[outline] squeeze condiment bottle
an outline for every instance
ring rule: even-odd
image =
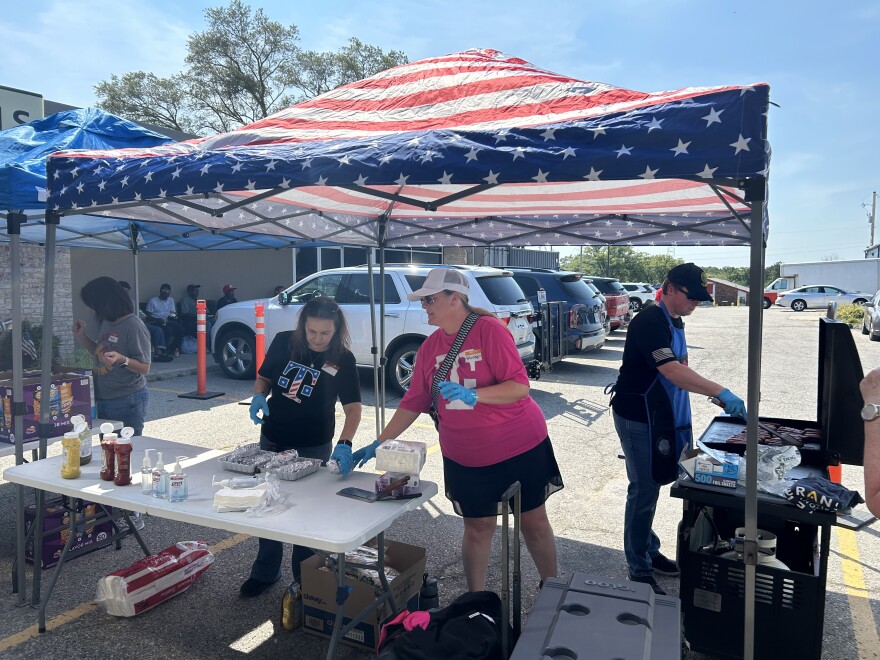
[[[93,453],[92,436],[91,430],[82,415],[76,415],[70,418],[74,426],[74,429],[79,435],[81,443],[80,448],[80,464],[84,465],[91,462]]]
[[[61,469],[61,476],[66,479],[74,479],[80,477],[80,435],[75,431],[65,432],[62,440],[63,452],[63,461]]]
[[[102,460],[102,468],[100,474],[101,479],[107,481],[113,481],[115,477],[115,455],[114,451],[117,438],[117,434],[110,432],[103,432],[101,438]]]
[[[100,425],[99,430],[99,439],[103,439],[103,435],[106,433],[112,433],[114,430],[113,424],[109,422],[105,422]]]
[[[115,468],[114,484],[118,486],[130,485],[131,481],[131,467],[130,456],[132,449],[131,438],[131,429],[127,427],[122,430],[123,437],[118,438],[115,444],[114,450],[116,463]]]

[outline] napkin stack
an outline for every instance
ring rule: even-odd
[[[224,487],[215,493],[213,503],[214,509],[221,512],[236,511],[244,511],[250,508],[261,506],[267,502],[268,498],[268,484],[263,483],[251,488],[236,488]]]

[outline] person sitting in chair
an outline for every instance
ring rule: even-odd
[[[176,305],[171,295],[171,284],[164,283],[160,285],[159,295],[153,297],[148,301],[146,309],[147,318],[145,322],[149,325],[156,325],[161,327],[165,336],[166,350],[173,351],[175,356],[179,355],[180,344],[183,336],[183,331],[177,317]]]

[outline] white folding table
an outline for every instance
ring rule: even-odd
[[[437,493],[437,484],[421,480],[421,497],[405,500],[386,500],[370,503],[338,496],[336,492],[347,485],[373,490],[376,474],[356,471],[345,477],[333,474],[326,468],[297,481],[281,481],[281,489],[286,498],[287,509],[277,514],[264,517],[249,517],[243,512],[217,513],[213,508],[213,497],[218,488],[211,485],[213,475],[223,478],[242,475],[223,471],[216,458],[227,452],[149,437],[134,437],[131,461],[133,467],[132,484],[122,487],[99,479],[100,461],[81,467],[81,478],[69,480],[60,477],[61,456],[8,468],[3,477],[10,482],[101,504],[178,521],[300,545],[336,555],[337,583],[340,588],[345,586],[345,553],[376,537],[379,544],[379,573],[385,592],[380,598],[346,625],[342,625],[344,603],[339,603],[328,655],[332,659],[341,636],[387,600],[396,612],[396,607],[384,574],[384,531],[403,513],[417,508]],[[189,496],[185,502],[175,503],[141,494],[139,466],[146,448],[162,452],[166,467],[170,468],[178,456],[189,457],[180,463],[188,477]],[[40,631],[45,630],[45,611],[53,587],[64,565],[60,560],[48,589],[41,599],[38,620]]]

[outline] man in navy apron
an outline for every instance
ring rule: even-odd
[[[689,392],[720,398],[728,414],[746,416],[744,402],[721,385],[704,378],[688,367],[687,348],[682,317],[691,315],[701,301],[711,301],[705,273],[693,263],[685,263],[670,270],[663,284],[660,304],[646,307],[635,317],[628,329],[619,376],[613,388],[612,405],[615,425],[624,452],[629,483],[625,513],[624,548],[631,580],[650,584],[657,594],[665,593],[654,578],[655,574],[677,576],[679,571],[676,563],[659,553],[660,541],[652,527],[660,486],[674,481],[677,476],[679,454],[692,440]]]

